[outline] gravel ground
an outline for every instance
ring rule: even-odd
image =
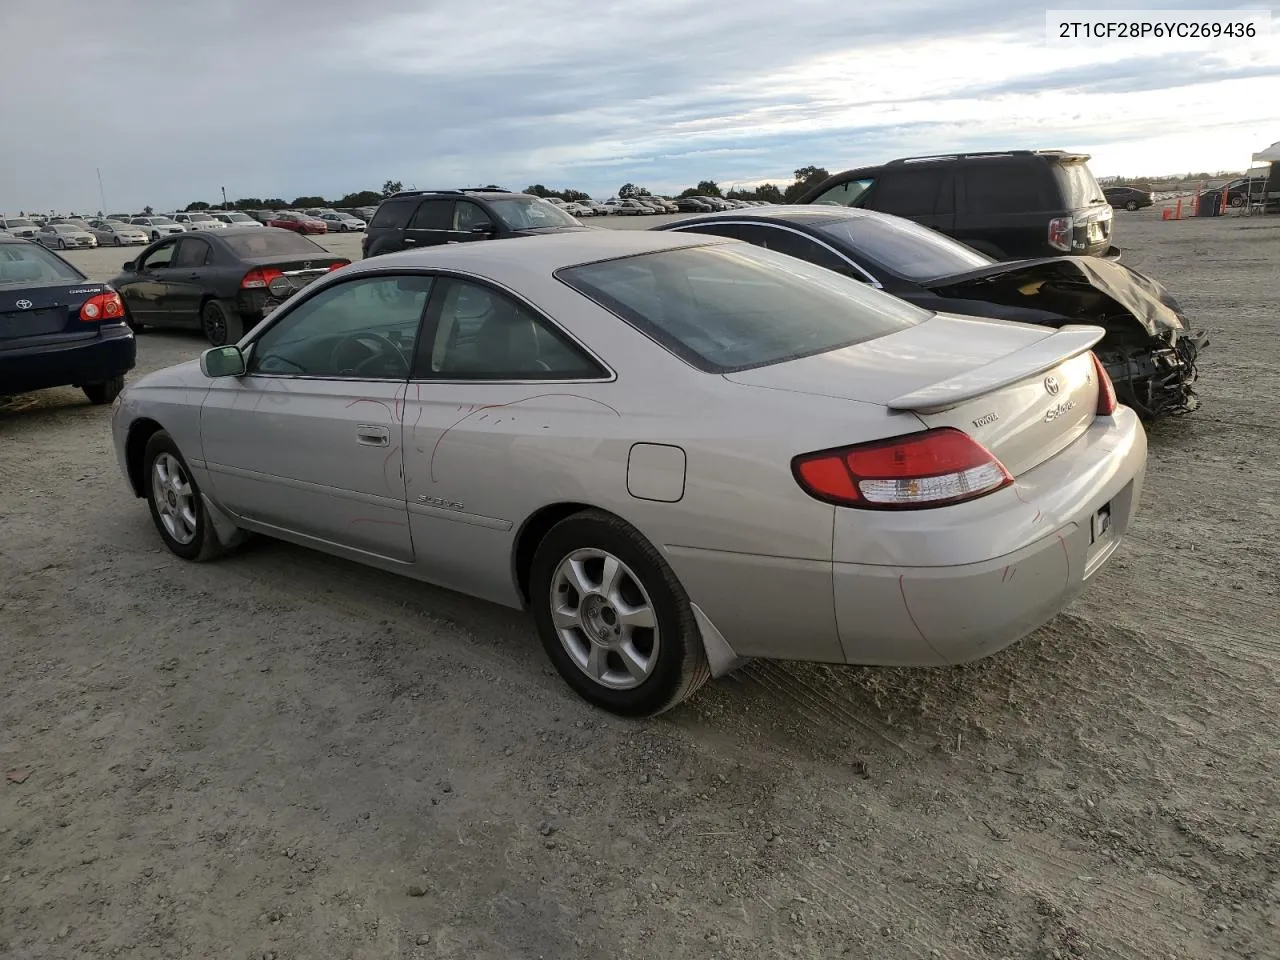
[[[757,662],[653,722],[624,722],[587,708],[552,672],[522,615],[268,540],[218,564],[186,565],[163,550],[143,504],[128,496],[110,450],[106,411],[61,388],[0,405],[0,956],[78,958],[776,958],[1280,958],[1280,732],[1277,503],[1280,499],[1276,319],[1280,218],[1160,221],[1158,209],[1117,216],[1127,261],[1164,280],[1215,337],[1202,369],[1203,410],[1152,432],[1149,482],[1132,535],[1089,591],[1042,631],[984,663],[948,670],[874,670]],[[197,335],[144,334],[137,374],[197,355]],[[71,254],[103,279],[128,255],[110,250]],[[608,227],[649,227],[656,218],[615,219]],[[332,237],[329,245],[354,256],[356,238]]]

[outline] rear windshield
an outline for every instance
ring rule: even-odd
[[[1102,191],[1086,162],[1055,163],[1056,175],[1064,191],[1065,198],[1071,207],[1085,207],[1106,202]]]
[[[845,347],[901,330],[930,318],[930,313],[852,279],[781,253],[742,243],[727,243],[665,251],[562,269],[557,276],[698,369],[711,373],[725,373],[763,366]]]
[[[223,242],[238,256],[250,258],[276,256],[292,256],[311,257],[328,255],[327,250],[304,236],[291,231],[282,230],[257,230],[239,235],[223,237]]]
[[[898,276],[912,280],[923,281],[977,269],[994,262],[991,258],[936,231],[910,220],[896,217],[860,216],[816,226],[816,230]]]
[[[61,283],[81,281],[87,279],[79,271],[38,245],[31,243],[2,243],[0,247],[0,286],[36,285],[46,283]]]

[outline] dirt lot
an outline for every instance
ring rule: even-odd
[[[1280,958],[1280,644],[1278,628],[1280,461],[1277,312],[1280,217],[1160,223],[1158,209],[1117,216],[1127,261],[1165,281],[1216,337],[1203,365],[1203,411],[1153,432],[1150,474],[1138,524],[1113,563],[1070,610],[1020,645],[977,666],[941,671],[847,669],[757,662],[655,722],[622,722],[587,708],[551,672],[523,616],[269,541],[215,565],[186,565],[163,550],[143,504],[128,496],[110,450],[106,414],[66,388],[0,406],[0,957],[99,958],[774,958]],[[197,335],[148,334],[140,338],[140,373],[197,354]],[[112,250],[74,254],[106,278],[125,257]],[[329,242],[354,253],[352,237]]]

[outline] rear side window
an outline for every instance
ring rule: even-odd
[[[1064,192],[1067,204],[1072,209],[1086,207],[1105,202],[1102,191],[1086,162],[1054,164],[1054,168],[1057,179]]]
[[[70,265],[34,243],[0,243],[0,287],[48,283],[85,281],[86,277]]]
[[[875,182],[875,178],[869,176],[860,178],[847,180],[825,191],[813,199],[810,203],[819,204],[834,204],[844,206],[860,206],[863,195]]]
[[[408,224],[408,229],[421,230],[451,230],[454,203],[450,200],[427,200],[420,204]]]
[[[929,318],[931,313],[854,280],[784,254],[746,244],[734,243],[684,248],[572,267],[556,272],[559,278],[696,368],[709,373],[734,372],[834,350],[905,329]]]
[[[1060,203],[1054,200],[1045,180],[1044,169],[1039,164],[998,162],[974,163],[961,168],[965,192],[965,208],[968,213],[993,214],[1039,212],[1058,208]]]
[[[902,216],[930,215],[938,211],[940,194],[947,177],[947,171],[937,167],[912,169],[902,168],[881,174],[878,184],[862,206]]]
[[[384,228],[403,228],[408,222],[415,206],[411,199],[406,201],[385,201],[377,209],[370,226]]]

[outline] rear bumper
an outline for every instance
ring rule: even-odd
[[[667,557],[691,597],[737,656],[820,661],[886,666],[938,666],[979,660],[1011,645],[1058,614],[1110,558],[1127,531],[1141,495],[1146,469],[1147,438],[1135,412],[1122,407],[1113,418],[1101,418],[1071,447],[1020,477],[1014,486],[967,504],[935,510],[872,513],[834,508],[834,562],[759,556],[668,546]],[[1111,525],[1101,536],[1095,536],[1097,514],[1107,506]]]
[[[126,373],[136,364],[136,341],[131,330],[121,325],[114,327],[104,327],[99,338],[59,346],[49,345],[28,349],[0,351],[0,395],[21,393],[53,387],[101,382]]]
[[[1016,642],[1057,614],[1107,562],[1126,533],[1140,499],[1146,471],[1147,437],[1134,411],[1122,406],[1112,418],[1101,418],[1071,447],[1020,477],[1015,486],[948,511],[951,517],[931,519],[925,511],[889,515],[891,528],[869,540],[849,511],[838,511],[835,541],[834,590],[837,626],[847,662],[884,665],[925,666],[962,663],[986,657]],[[861,555],[897,562],[881,563],[852,562]],[[1108,510],[1109,528],[1101,532],[1099,510]]]

